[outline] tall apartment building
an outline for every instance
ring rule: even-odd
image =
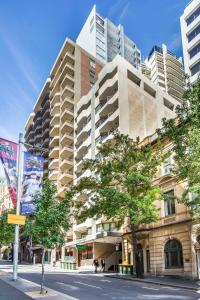
[[[121,24],[117,26],[113,24],[110,20],[101,16],[96,10],[96,5],[94,5],[77,39],[77,44],[97,58],[104,63],[111,62],[118,53],[136,67],[140,65],[141,56],[140,51],[132,40],[125,35],[123,26]]]
[[[190,78],[190,82],[193,83],[196,81],[200,72],[200,1],[198,0],[193,0],[189,2],[189,3],[186,7],[183,14],[180,19],[181,24],[182,40],[184,59],[185,70],[186,74],[188,74]]]
[[[50,79],[47,79],[42,89],[34,107],[33,111],[30,115],[25,125],[25,133],[24,140],[25,138],[25,143],[29,144],[28,149],[31,149],[31,145],[41,147],[47,150],[49,149],[49,143],[50,121],[50,102],[49,98],[50,88]],[[38,154],[43,154],[41,155],[45,158],[44,163],[44,176],[48,176],[48,169],[49,165],[48,152],[40,152],[39,150]],[[37,152],[36,149],[32,149]]]
[[[49,154],[46,152],[45,167],[45,175],[48,175],[49,179],[54,182],[57,187],[59,197],[63,197],[66,190],[73,182],[74,139],[74,108],[79,99],[89,91],[97,79],[102,66],[100,62],[82,49],[70,39],[66,39],[51,70],[49,78],[46,82],[36,102],[33,112],[29,117],[25,127],[25,142],[31,145],[39,145],[44,148],[49,149]]]
[[[162,126],[162,117],[171,118],[175,116],[175,107],[179,104],[177,101],[154,84],[143,75],[125,59],[117,55],[113,61],[105,65],[99,74],[98,80],[94,86],[87,95],[83,96],[77,104],[75,115],[75,167],[75,184],[83,177],[90,175],[88,171],[83,171],[83,163],[85,159],[90,158],[94,159],[98,153],[97,147],[102,143],[113,137],[113,130],[119,130],[122,134],[127,134],[134,139],[139,136],[142,139],[147,136],[153,134],[156,129]],[[122,232],[117,227],[116,222],[103,219],[95,221],[90,219],[80,224],[74,224],[73,229],[73,241],[66,243],[66,252],[74,255],[81,266],[92,265],[93,258],[106,258],[106,264],[108,268],[116,264],[115,243],[121,241],[121,236]],[[81,244],[91,247],[88,251],[79,252],[79,257],[77,257],[76,244]],[[87,201],[87,195],[81,194],[77,200]],[[120,254],[117,259],[120,260]]]
[[[166,45],[163,44],[162,47],[154,46],[150,52],[147,58],[142,66],[142,72],[148,76],[151,79],[153,83],[157,85],[163,90],[179,101],[181,101],[184,91],[185,81],[185,77],[184,68],[181,59],[179,59],[172,53],[168,50]]]

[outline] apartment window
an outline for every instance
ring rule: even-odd
[[[172,190],[173,191],[166,192],[164,195],[165,198],[164,201],[165,212],[165,216],[169,216],[175,214],[175,204],[174,191]]]
[[[127,70],[127,75],[128,79],[129,79],[133,82],[139,86],[140,86],[141,81],[140,78],[138,78],[135,74],[134,75],[131,71]]]
[[[198,8],[197,9],[186,21],[188,27],[200,14],[200,7]]]
[[[104,28],[97,23],[96,22],[96,27],[97,31],[103,34],[104,34],[105,30],[104,32]]]
[[[87,235],[91,235],[92,233],[92,227],[89,227],[87,230]]]
[[[90,67],[95,68],[96,67],[96,63],[93,59],[89,58],[89,63]]]
[[[188,42],[189,42],[195,38],[200,32],[200,25],[198,25],[188,36]]]
[[[200,72],[200,60],[198,63],[191,68],[191,74],[193,77],[196,73]]]
[[[90,34],[92,32],[94,28],[94,24],[93,24],[90,29]]]
[[[172,169],[172,162],[171,157],[169,157],[164,161],[163,166],[163,171],[164,175],[169,174],[171,173]]]
[[[103,231],[103,227],[102,224],[97,224],[96,227],[96,232],[99,233]]]
[[[145,83],[144,84],[144,90],[150,95],[155,98],[156,96],[156,91],[148,85]]]
[[[164,248],[165,256],[165,268],[179,268],[183,267],[183,258],[182,247],[181,243],[177,240],[175,239],[171,239],[173,240],[169,240],[165,245],[165,250]]]
[[[104,20],[97,15],[96,16],[96,21],[102,26],[104,26]]]
[[[97,37],[96,39],[96,43],[101,49],[105,50],[105,43]]]
[[[90,87],[92,88],[94,84],[94,82],[90,81]]]
[[[93,16],[90,22],[90,26],[93,24],[94,20],[94,16]]]
[[[103,60],[105,61],[105,57],[102,55],[98,53],[96,54],[98,59]]]
[[[90,77],[95,78],[96,74],[94,71],[90,70],[89,75],[90,73]]]
[[[168,100],[164,98],[163,101],[165,106],[171,110],[173,111],[174,107],[174,104],[173,104]],[[161,85],[163,84],[159,83],[160,86],[163,86]]]
[[[189,52],[190,58],[191,59],[192,58],[200,52],[200,43],[198,44]]]

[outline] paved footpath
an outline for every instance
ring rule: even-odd
[[[0,299],[3,300],[11,300],[15,299],[24,300],[28,300],[32,299],[30,297],[26,295],[22,292],[11,286],[0,279]]]

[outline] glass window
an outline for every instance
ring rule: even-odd
[[[169,216],[175,214],[175,202],[174,191],[170,191],[166,193],[165,194],[164,204],[165,210],[165,216]]]
[[[89,65],[93,68],[95,68],[96,64],[96,63],[93,59],[89,58]]]
[[[182,244],[177,240],[173,239],[168,241],[165,246],[165,268],[181,268],[183,265]]]
[[[191,74],[192,76],[199,72],[200,72],[200,60],[198,63],[191,68]]]
[[[90,235],[92,234],[92,227],[89,227],[87,230],[87,234]]]
[[[200,14],[200,7],[198,8],[197,9],[186,21],[188,27]]]
[[[163,169],[164,175],[169,174],[170,174],[172,170],[171,157],[169,157],[164,161],[163,165]]]
[[[103,231],[103,227],[102,224],[97,224],[96,227],[96,232],[98,232],[98,233]]]
[[[110,223],[104,223],[103,226],[104,231],[106,231],[106,232],[110,231]]]
[[[90,73],[90,77],[95,78],[96,74],[94,71],[90,70],[89,75]]]
[[[189,42],[195,38],[200,32],[200,25],[196,27],[188,36],[188,42]]]
[[[200,43],[194,47],[189,53],[190,57],[190,60],[192,58],[200,52]]]
[[[94,24],[93,24],[90,29],[90,34],[92,32],[94,28]]]

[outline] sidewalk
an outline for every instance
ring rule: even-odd
[[[133,281],[141,282],[146,283],[153,284],[178,288],[196,291],[200,290],[200,281],[189,280],[185,279],[163,276],[145,276],[145,278],[144,279],[140,279],[132,276],[127,275],[111,274],[105,274],[105,277],[109,277],[119,279]]]
[[[17,281],[13,281],[11,275],[5,272],[0,271],[0,299],[3,300],[9,300],[13,298],[15,299],[26,300],[32,299],[41,300],[79,300],[75,298],[54,290],[49,288],[45,288],[43,289],[49,292],[43,294],[42,296],[40,293],[40,285],[28,280],[20,278],[17,279]]]

